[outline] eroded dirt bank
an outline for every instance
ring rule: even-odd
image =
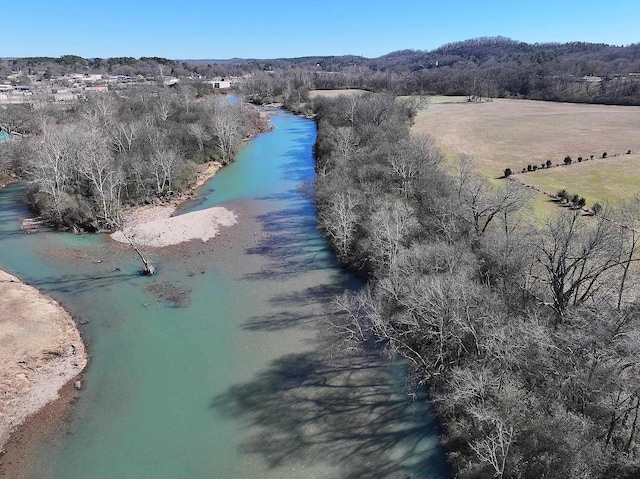
[[[73,319],[57,302],[4,271],[0,271],[0,451],[2,451],[11,433],[27,418],[58,397],[59,390],[67,383],[78,376],[87,364],[87,356],[82,339]]]

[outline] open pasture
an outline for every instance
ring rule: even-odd
[[[586,204],[589,208],[595,203],[607,202],[612,203],[631,199],[635,194],[640,193],[640,154],[633,154],[629,155],[622,155],[558,167],[517,175],[519,180],[540,190],[548,193],[555,194],[562,189],[566,189],[570,194],[577,194],[586,199]]]
[[[550,159],[554,165],[563,163],[563,159],[569,154],[575,162],[580,155],[584,158],[599,157],[606,151],[609,156],[630,150],[635,153],[640,151],[640,107],[560,103],[524,100],[497,99],[490,102],[460,102],[457,97],[454,102],[444,102],[440,98],[418,113],[413,129],[414,134],[432,134],[450,161],[456,158],[461,152],[472,156],[478,169],[489,177],[499,177],[509,167],[515,174],[530,164],[539,166]],[[529,175],[523,175],[523,180],[528,181]],[[640,171],[635,176],[640,180]]]
[[[368,92],[366,90],[358,89],[333,89],[331,90],[313,90],[309,91],[309,96],[311,99],[320,98],[335,98],[340,96],[359,95],[363,94]]]

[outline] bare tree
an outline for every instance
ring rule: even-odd
[[[244,136],[244,131],[243,116],[241,110],[242,106],[230,103],[226,98],[218,96],[209,101],[208,107],[210,114],[210,124],[216,143],[222,154],[222,161],[226,163],[231,159],[235,151],[239,147]]]
[[[369,249],[373,254],[371,259],[381,271],[387,271],[396,260],[401,249],[415,231],[418,225],[413,209],[404,201],[394,198],[389,198],[388,201],[380,200],[372,212],[367,228],[370,245]]]
[[[141,127],[140,121],[128,120],[118,120],[113,123],[111,132],[111,136],[114,147],[119,153],[130,153],[133,147],[134,142],[138,137]]]
[[[189,134],[193,136],[196,140],[200,152],[203,152],[204,148],[204,142],[205,142],[211,139],[211,134],[207,131],[205,127],[198,123],[190,123],[187,128]]]
[[[598,299],[603,300],[614,284],[608,274],[626,261],[620,236],[612,223],[600,217],[596,218],[592,226],[588,226],[578,210],[560,215],[546,222],[545,228],[540,231],[532,244],[535,268],[532,273],[533,287],[529,289],[534,296],[539,297],[535,286],[543,286],[541,300],[556,312],[556,323],[562,322],[568,306],[582,304],[589,300],[596,304]]]
[[[337,193],[330,198],[330,205],[318,213],[322,216],[320,219],[325,228],[339,259],[343,261],[348,260],[357,225],[358,216],[355,210],[359,202],[358,195],[351,191],[346,191]]]
[[[513,181],[509,181],[502,187],[493,187],[487,178],[476,173],[473,168],[473,161],[470,157],[462,156],[459,163],[456,178],[458,200],[462,209],[463,215],[472,225],[476,233],[481,234],[485,232],[490,224],[497,216],[514,213],[526,206],[531,196],[525,188]]]
[[[442,161],[443,156],[432,137],[428,136],[416,136],[403,140],[398,146],[394,155],[393,153],[389,160],[393,176],[396,180],[399,188],[405,198],[407,198],[412,195],[416,180],[421,174],[425,174],[427,170],[438,166]]]
[[[161,122],[166,122],[171,114],[173,114],[175,110],[173,103],[174,99],[172,94],[165,90],[160,90],[153,104],[153,109],[156,116]]]
[[[514,431],[512,426],[507,426],[498,418],[488,418],[485,422],[490,424],[489,430],[485,432],[484,437],[475,441],[470,445],[471,449],[475,452],[480,460],[489,464],[494,468],[494,477],[501,479],[503,478],[510,447],[514,438]]]
[[[117,107],[117,97],[109,93],[99,93],[88,96],[87,101],[83,109],[82,116],[91,128],[108,130],[111,122],[116,113]]]
[[[190,85],[180,83],[178,87],[177,99],[186,112],[189,113],[191,105],[196,97],[196,92],[195,88]]]
[[[156,188],[156,193],[159,195],[172,191],[175,176],[183,162],[183,160],[175,149],[171,148],[165,149],[155,149],[148,162],[148,167],[154,179]]]
[[[120,207],[120,193],[124,183],[124,176],[122,171],[115,161],[107,146],[103,136],[98,132],[91,130],[78,133],[82,142],[82,157],[78,165],[79,172],[89,180],[98,199],[100,206],[102,222],[109,226],[113,226],[119,223],[118,215]]]
[[[640,195],[636,194],[633,199],[620,205],[619,210],[619,220],[622,225],[619,231],[621,238],[625,245],[625,257],[622,263],[622,275],[619,283],[617,303],[617,309],[620,310],[622,305],[624,293],[631,268],[640,240]],[[608,211],[600,212],[600,216],[605,217],[611,216]],[[606,206],[604,210],[610,210]]]
[[[26,167],[26,171],[30,180],[37,184],[41,193],[48,195],[52,201],[52,209],[58,219],[61,219],[65,191],[70,184],[73,176],[76,171],[77,160],[79,151],[75,128],[71,127],[62,127],[51,131],[41,138],[33,156]]]

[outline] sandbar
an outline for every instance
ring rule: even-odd
[[[223,207],[213,207],[202,210],[166,218],[162,217],[137,224],[125,226],[123,230],[111,234],[111,238],[119,242],[128,243],[130,238],[137,246],[157,247],[156,248],[174,245],[193,240],[198,240],[205,242],[219,234],[221,228],[231,226],[237,223],[237,217],[234,212]],[[163,215],[163,210],[158,210],[158,214]]]
[[[78,376],[87,364],[87,356],[82,339],[73,319],[56,301],[4,271],[0,271],[0,361],[0,452],[13,431],[27,418],[58,397],[58,392],[64,385]]]

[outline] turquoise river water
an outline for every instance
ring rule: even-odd
[[[18,222],[29,214],[20,197],[21,185],[12,185],[0,191],[0,267],[53,296],[82,324],[81,329],[89,346],[90,360],[79,399],[74,405],[68,430],[38,443],[27,473],[33,479],[320,478],[395,477],[436,478],[449,477],[425,400],[411,401],[404,390],[403,365],[389,363],[373,354],[345,355],[321,331],[327,327],[327,304],[333,294],[360,284],[339,266],[315,225],[315,209],[295,190],[301,181],[314,175],[312,149],[316,134],[314,122],[277,111],[271,117],[276,130],[260,135],[245,146],[238,159],[201,188],[198,201],[184,207],[184,212],[222,204],[237,212],[240,222],[209,242],[172,247],[150,253],[159,273],[151,278],[139,276],[135,254],[103,235],[76,235],[52,232],[28,234],[21,231]],[[166,294],[178,297],[177,303],[167,300]]]

